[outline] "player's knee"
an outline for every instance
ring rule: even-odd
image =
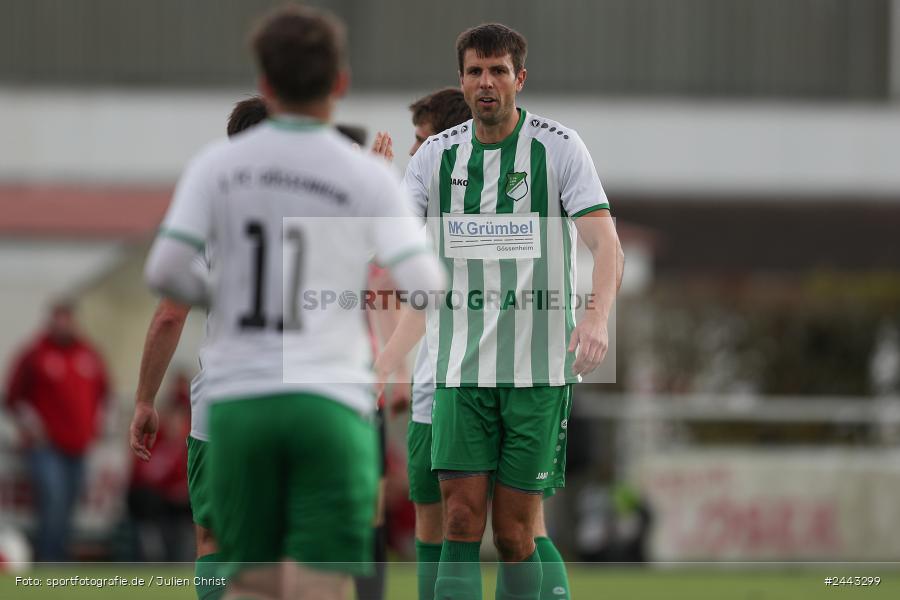
[[[494,543],[502,560],[509,562],[516,562],[526,559],[533,551],[533,539],[526,527],[516,525],[508,526],[494,532]]]
[[[479,514],[475,507],[468,503],[462,502],[448,502],[446,513],[445,532],[448,539],[471,541],[480,540],[485,526],[483,514]]]

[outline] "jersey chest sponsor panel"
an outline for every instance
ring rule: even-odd
[[[398,206],[398,185],[386,185],[384,168],[361,156],[326,128],[297,136],[269,124],[251,130],[215,159],[207,162],[201,176],[211,182],[215,198],[207,202],[211,281],[215,328],[210,328],[203,352],[203,393],[212,400],[300,391],[322,393],[363,412],[372,409],[370,362],[371,356],[363,311],[323,301],[324,295],[364,290],[369,259],[375,251],[384,259],[391,259],[390,244],[375,244],[373,228],[392,226],[393,219],[377,220],[360,207],[379,215],[371,196],[392,195],[391,202]],[[171,223],[173,229],[192,226],[190,217]],[[401,227],[395,237],[414,243]]]
[[[547,120],[522,112],[518,129],[501,144],[480,144],[471,133],[471,122],[429,142],[440,146],[424,157],[426,172],[417,177],[426,189],[430,232],[452,277],[446,304],[429,314],[427,340],[437,386],[510,386],[561,385],[578,381],[570,369],[574,356],[566,351],[574,322],[570,297],[574,289],[575,231],[571,216],[583,210],[609,207],[586,150],[572,131],[557,135],[562,129]],[[564,175],[560,170],[569,168],[571,154],[580,164]],[[564,199],[561,187],[569,188]]]

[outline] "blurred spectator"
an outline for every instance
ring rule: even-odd
[[[186,439],[190,431],[190,378],[183,372],[179,372],[176,376],[171,396],[159,409],[159,428],[153,448],[153,459],[145,462],[133,456],[132,476],[128,496],[128,510],[137,530],[139,549],[138,560],[156,562],[188,562],[194,558],[192,543],[192,520],[188,490],[187,451]]]
[[[107,397],[109,388],[105,365],[100,355],[78,331],[74,317],[74,306],[64,300],[52,308],[47,326],[15,359],[8,381],[6,401],[13,414],[25,449],[37,503],[38,523],[36,550],[38,559],[47,562],[69,560],[68,544],[72,518],[84,475],[85,458],[90,447],[102,429],[103,415],[101,408]]]

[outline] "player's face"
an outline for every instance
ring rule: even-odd
[[[432,128],[431,124],[427,122],[424,122],[414,125],[415,129],[414,130],[415,140],[409,152],[409,156],[413,156],[419,148],[426,140],[427,138],[436,133]]]
[[[515,108],[515,97],[524,85],[526,73],[524,67],[517,75],[514,70],[511,56],[507,54],[500,56],[480,57],[474,49],[467,49],[464,55],[463,71],[460,75],[461,86],[466,102],[470,108],[475,119],[489,126],[498,125],[508,119]]]

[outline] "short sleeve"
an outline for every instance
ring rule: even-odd
[[[428,183],[427,164],[431,151],[427,144],[423,144],[409,161],[402,183],[409,207],[413,215],[424,219],[427,211],[428,193]]]
[[[160,235],[173,238],[193,246],[203,252],[211,232],[211,199],[214,187],[212,179],[214,175],[204,154],[200,155],[188,165],[177,184],[172,200],[159,232]]]
[[[558,148],[564,152],[563,159],[558,170],[560,180],[559,184],[561,204],[568,215],[572,218],[576,218],[593,211],[610,208],[609,203],[588,150],[579,136],[572,131],[569,135],[571,139],[563,141]]]

